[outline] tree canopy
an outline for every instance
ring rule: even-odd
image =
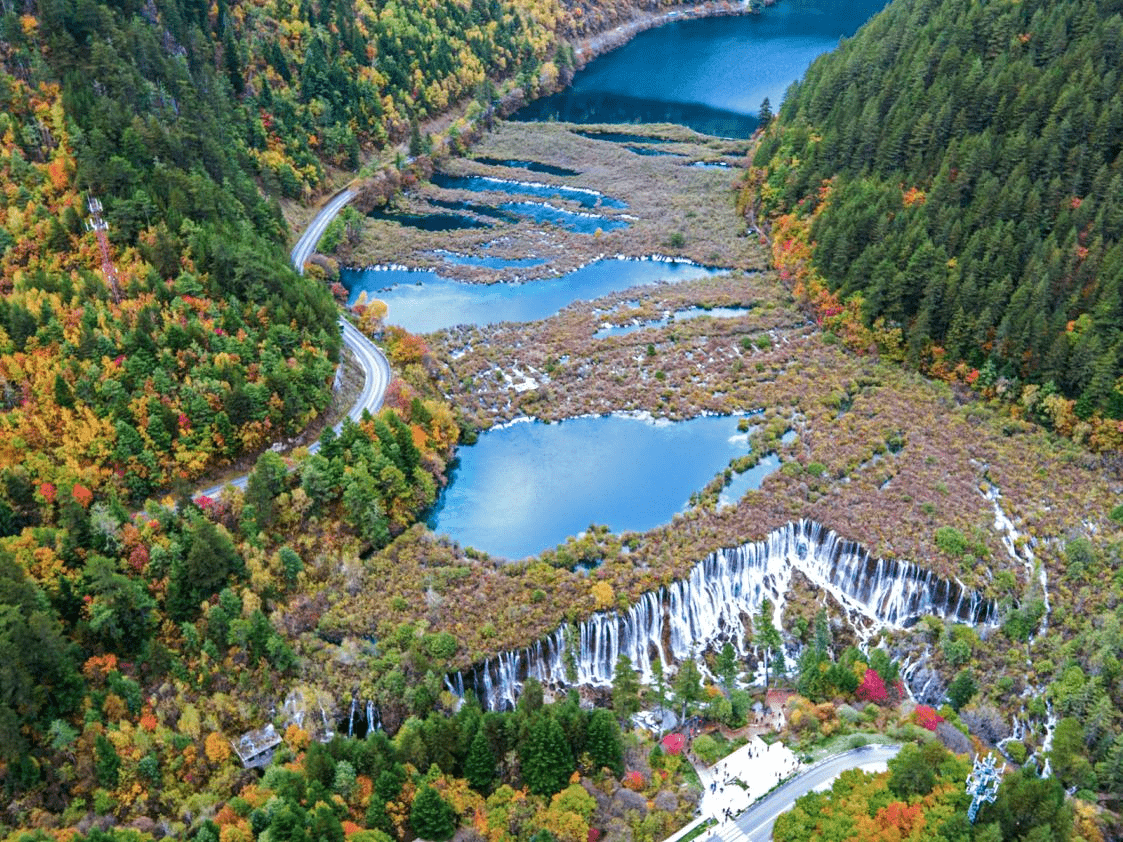
[[[1039,421],[1070,426],[1097,413],[1109,419],[1123,419],[1123,181],[1119,163],[1123,133],[1123,88],[1116,83],[1123,60],[1123,21],[1118,3],[1091,0],[1058,4],[1037,1],[994,6],[959,0],[894,2],[836,51],[819,58],[791,90],[754,158],[761,172],[758,198],[765,213],[808,220],[813,266],[841,301],[849,299],[866,322],[898,330],[901,351],[914,363],[940,373],[964,362],[970,382],[1019,399]],[[1062,421],[1048,396],[1069,399],[1071,412]],[[820,308],[818,316],[830,319],[838,307]],[[773,248],[789,248],[787,237]]]

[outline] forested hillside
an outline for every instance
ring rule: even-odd
[[[302,429],[326,403],[339,343],[334,301],[322,286],[300,280],[286,263],[286,230],[277,205],[262,194],[243,133],[244,112],[186,24],[177,37],[195,45],[194,59],[149,18],[105,5],[45,5],[36,15],[4,16],[0,171],[5,191],[5,214],[0,223],[0,385],[3,389],[0,448],[6,502],[0,505],[0,531],[9,534],[40,519],[39,505],[57,489],[78,484],[94,492],[110,486],[133,499]],[[86,196],[99,197],[105,206],[117,282],[105,278],[94,234],[86,230]]]
[[[833,318],[844,301],[884,338],[893,332],[908,360],[941,374],[964,362],[963,380],[1020,401],[1039,420],[1071,434],[1095,416],[1123,419],[1123,178],[1120,155],[1123,145],[1123,5],[1112,0],[1002,3],[922,0],[893,3],[840,49],[819,59],[793,88],[755,156],[758,208],[778,221],[775,249],[782,260],[800,238],[813,245],[807,297],[818,279],[836,295],[820,297],[819,316]],[[1082,433],[1103,447],[1118,446],[1117,424],[1085,424]]]
[[[0,458],[0,532],[10,533],[36,521],[34,491],[42,485],[111,488],[134,499],[301,431],[325,405],[339,343],[333,300],[320,285],[300,280],[285,263],[286,231],[277,198],[309,199],[333,166],[353,171],[416,132],[418,123],[472,97],[476,114],[491,103],[504,79],[531,90],[557,79],[568,57],[558,38],[630,12],[631,4],[603,4],[595,16],[551,2],[476,0],[468,3],[372,4],[350,0],[207,4],[186,0],[110,3],[93,0],[6,4],[0,27],[0,172],[5,192],[0,228]],[[102,200],[118,277],[115,286],[106,281],[94,235],[86,228],[88,197]]]

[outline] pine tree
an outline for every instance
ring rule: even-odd
[[[464,774],[470,785],[480,793],[486,794],[494,781],[497,773],[496,760],[483,728],[478,728],[471,744],[464,765]]]
[[[654,700],[661,718],[665,711],[668,701],[668,695],[665,670],[661,660],[659,657],[652,660],[652,668]],[[660,737],[662,729],[660,724]]]
[[[767,128],[773,119],[773,114],[769,97],[765,97],[761,103],[758,115],[758,122],[761,129]]]
[[[205,518],[198,517],[185,537],[189,542],[189,549],[184,557],[173,562],[170,573],[167,602],[168,613],[174,620],[187,620],[194,616],[201,602],[221,589],[231,575],[244,571],[244,564],[227,532]]]
[[[619,727],[614,717],[608,710],[598,709],[591,714],[588,726],[586,748],[596,769],[610,768],[617,777],[623,773],[623,749]]]
[[[821,609],[815,616],[814,633],[814,643],[816,651],[823,656],[829,657],[832,641],[832,634],[825,610]]]
[[[410,814],[410,822],[415,832],[423,839],[433,842],[443,842],[451,837],[456,830],[455,814],[452,808],[431,785],[423,784],[414,796]]]
[[[519,751],[524,781],[532,793],[540,795],[552,795],[565,787],[575,767],[571,750],[561,726],[553,716],[545,711],[535,716],[530,726],[528,736]]]
[[[735,684],[738,671],[738,665],[734,648],[731,642],[726,641],[716,659],[716,672],[722,683],[724,690],[728,693]]]
[[[765,686],[769,684],[769,668],[772,664],[777,672],[783,669],[783,656],[781,651],[782,639],[772,620],[772,603],[766,598],[762,603],[760,612],[754,619],[754,643],[764,650]]]
[[[98,734],[95,743],[95,770],[98,783],[103,787],[110,789],[117,787],[121,761],[116,749],[112,742],[103,734]]]
[[[687,714],[688,710],[702,698],[702,676],[694,657],[685,660],[680,664],[674,680],[674,691],[677,702],[681,703],[684,719]]]
[[[639,689],[640,687],[637,675],[632,666],[631,660],[626,656],[619,656],[614,669],[612,695],[612,705],[618,719],[623,723],[628,723],[633,715],[640,709]]]

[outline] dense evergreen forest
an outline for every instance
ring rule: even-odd
[[[788,214],[809,222],[813,267],[842,301],[852,298],[866,323],[900,331],[899,343],[910,362],[938,372],[964,362],[971,383],[1021,401],[1030,415],[1067,432],[1096,415],[1123,420],[1123,177],[1120,154],[1123,149],[1123,9],[1117,1],[992,3],[932,2],[893,3],[856,37],[814,63],[804,79],[791,88],[775,123],[757,152],[759,204],[766,215]],[[1069,400],[1065,408],[1052,395]],[[1102,446],[1119,446],[1111,437]]]

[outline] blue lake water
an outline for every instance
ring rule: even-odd
[[[541,183],[533,183],[478,175],[455,176],[437,172],[431,178],[432,183],[440,188],[466,190],[479,192],[496,191],[516,195],[526,195],[541,198],[560,198],[575,202],[585,208],[593,208],[599,206],[621,209],[628,207],[626,203],[593,190]]]
[[[362,291],[388,304],[387,322],[398,325],[414,333],[427,333],[458,324],[484,325],[507,321],[530,321],[546,318],[574,301],[594,299],[610,293],[636,286],[661,282],[678,282],[721,273],[725,270],[688,264],[648,260],[606,259],[559,277],[518,283],[474,284],[450,280],[428,270],[343,270],[340,280],[350,291],[349,305],[354,304]]]
[[[719,495],[718,506],[735,506],[749,490],[758,489],[765,478],[780,468],[780,459],[774,454],[768,454],[761,458],[757,465],[741,473],[734,473],[729,483]]]
[[[628,227],[630,223],[625,220],[605,217],[595,214],[574,212],[546,203],[526,201],[522,202],[509,202],[499,205],[500,209],[529,218],[540,224],[552,224],[576,233],[593,235],[598,231],[609,231]]]
[[[460,211],[467,211],[473,214],[491,219],[507,222],[517,221],[517,215],[483,204],[457,200],[446,200],[429,197],[428,202],[435,206]]]
[[[484,256],[466,255],[445,251],[438,251],[439,256],[446,262],[457,265],[474,266],[495,269],[529,267],[542,265],[549,261],[544,258],[504,258],[492,256]]]
[[[702,317],[719,318],[735,318],[745,315],[749,312],[749,308],[733,307],[718,307],[707,309],[699,307],[693,307],[682,310],[676,311],[666,318],[625,325],[613,325],[599,329],[594,335],[595,338],[601,338],[624,335],[647,328],[662,327],[678,321],[684,321]]]
[[[468,546],[505,558],[518,559],[541,552],[586,529],[592,523],[607,525],[615,532],[648,530],[669,521],[676,513],[684,510],[692,493],[701,489],[733,459],[749,453],[748,436],[737,431],[738,417],[703,417],[673,424],[619,416],[570,419],[557,424],[521,423],[481,434],[476,445],[458,449],[460,463],[429,521],[430,527]]]
[[[533,172],[563,176],[571,176],[579,174],[577,170],[528,160],[506,160],[484,157],[473,159],[484,164],[517,168],[525,169]]]
[[[756,129],[759,107],[766,96],[776,111],[788,86],[801,76],[815,57],[836,47],[840,38],[852,36],[865,21],[886,5],[885,0],[784,0],[758,14],[674,22],[642,33],[618,49],[597,58],[577,74],[570,88],[531,103],[512,116],[517,120],[561,120],[580,123],[671,122],[686,125],[705,134],[727,137],[748,137]]]

